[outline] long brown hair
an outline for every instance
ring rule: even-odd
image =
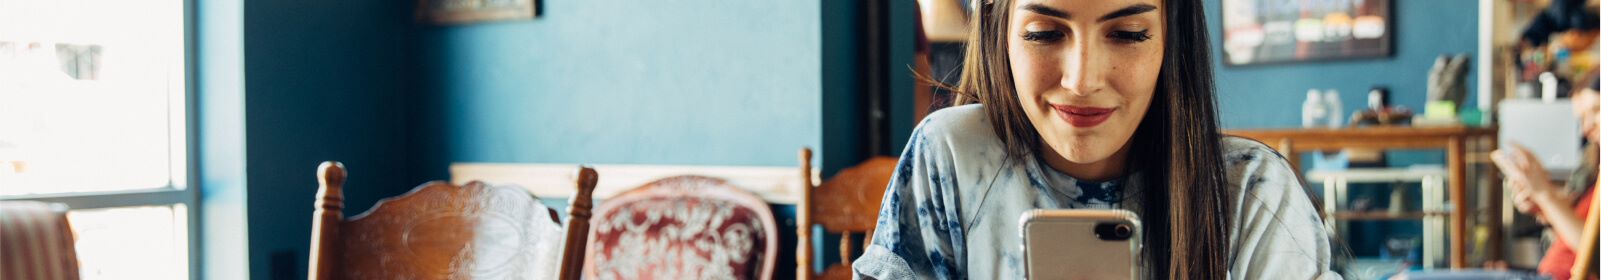
[[[1232,191],[1226,180],[1216,113],[1215,95],[1206,23],[1201,1],[1183,0],[1164,0],[1167,41],[1153,101],[1131,140],[1129,170],[1138,170],[1144,185],[1137,192],[1144,229],[1144,259],[1149,262],[1147,276],[1158,278],[1198,279],[1223,278],[1228,269],[1230,242],[1228,238],[1232,222]],[[1029,157],[1039,150],[1041,139],[1022,110],[1013,83],[1007,51],[1007,34],[1012,0],[992,0],[973,10],[976,21],[969,35],[961,77],[955,91],[955,104],[982,103],[994,129],[1014,159]]]

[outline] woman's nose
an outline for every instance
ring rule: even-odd
[[[1092,47],[1088,40],[1074,40],[1073,46],[1066,49],[1067,53],[1063,60],[1063,74],[1061,82],[1062,87],[1077,95],[1088,95],[1104,89],[1107,83],[1104,73],[1109,72],[1110,60]]]

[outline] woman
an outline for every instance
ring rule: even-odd
[[[957,88],[959,106],[934,112],[915,129],[886,192],[873,241],[852,266],[857,278],[1019,279],[1023,274],[1017,221],[1023,211],[1041,208],[1123,208],[1137,212],[1144,221],[1144,274],[1157,278],[1195,278],[1286,279],[1340,278],[1329,270],[1330,246],[1316,210],[1283,157],[1254,141],[1221,137],[1216,120],[1210,56],[1201,1],[1118,0],[1096,1],[1050,0],[992,0],[976,8],[963,76]]]
[[[1499,150],[1493,153],[1491,158],[1506,175],[1514,193],[1514,206],[1521,212],[1534,216],[1549,226],[1556,240],[1547,250],[1537,269],[1538,274],[1550,276],[1554,279],[1569,279],[1576,256],[1574,248],[1580,246],[1582,228],[1594,196],[1597,171],[1597,141],[1601,141],[1601,132],[1598,128],[1598,117],[1601,113],[1601,95],[1597,91],[1601,86],[1597,82],[1573,95],[1571,99],[1575,115],[1580,121],[1582,131],[1591,144],[1585,150],[1584,161],[1568,180],[1567,189],[1563,189],[1551,184],[1550,175],[1534,155],[1524,147],[1515,144],[1508,150]]]

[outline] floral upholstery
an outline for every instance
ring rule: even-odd
[[[776,253],[776,228],[770,209],[761,199],[718,179],[703,177],[681,176],[656,181],[603,202],[592,222],[592,236],[586,274],[592,279],[770,279]]]

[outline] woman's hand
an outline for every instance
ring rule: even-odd
[[[1509,148],[1492,152],[1491,159],[1507,177],[1510,181],[1508,185],[1512,187],[1514,194],[1513,202],[1519,211],[1535,216],[1541,212],[1541,208],[1534,201],[1534,197],[1549,195],[1559,191],[1550,184],[1550,175],[1534,155],[1522,146],[1512,143]]]
[[[1513,188],[1513,201],[1514,205],[1518,211],[1535,217],[1538,220],[1544,221],[1543,220],[1540,215],[1541,209],[1537,203],[1533,200],[1533,196],[1529,191],[1525,191],[1530,187],[1520,181],[1514,180],[1507,184]]]
[[[1573,211],[1568,211],[1567,195],[1550,184],[1550,176],[1544,168],[1527,149],[1516,144],[1511,144],[1509,150],[1498,150],[1491,153],[1491,159],[1507,176],[1515,192],[1514,201],[1520,210],[1543,219],[1562,242],[1571,247],[1576,247],[1583,222]]]

